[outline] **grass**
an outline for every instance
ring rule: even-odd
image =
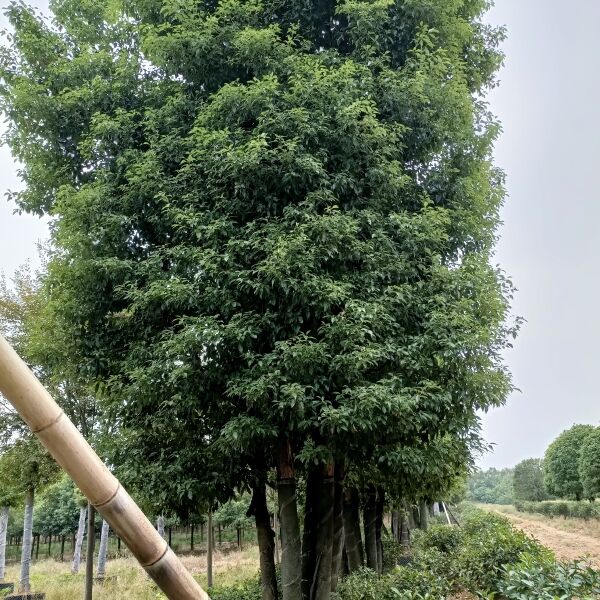
[[[165,598],[134,560],[130,558],[119,558],[108,562],[107,573],[109,580],[102,585],[96,584],[94,592],[94,600],[113,600],[117,599],[138,600],[152,600]],[[33,564],[31,574],[32,591],[45,592],[47,600],[81,600],[84,586],[84,565],[78,575],[71,575],[69,563],[46,559]],[[216,552],[214,558],[214,585],[234,585],[256,575],[258,571],[258,549],[254,546],[239,552],[224,553]],[[206,555],[190,555],[182,557],[182,561],[206,590]],[[17,565],[11,565],[7,570],[5,581],[18,583],[19,573]]]

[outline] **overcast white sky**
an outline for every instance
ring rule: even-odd
[[[509,196],[503,213],[504,225],[496,259],[513,279],[519,290],[513,308],[528,321],[507,360],[521,393],[515,393],[504,408],[493,411],[484,417],[485,439],[496,444],[495,451],[481,460],[481,466],[511,466],[525,457],[541,457],[551,439],[574,422],[600,424],[599,380],[600,358],[599,264],[600,200],[598,177],[600,170],[600,71],[599,0],[575,0],[568,5],[558,0],[498,0],[488,20],[508,26],[509,38],[504,47],[508,59],[500,76],[501,86],[492,93],[491,104],[503,123],[504,133],[497,147],[497,163],[507,171]],[[47,223],[34,217],[13,214],[14,207],[0,197],[0,270],[9,275],[26,260],[35,260],[37,242],[47,237]],[[5,148],[0,149],[0,194],[17,187],[16,166]],[[33,3],[43,8],[47,3],[42,0]]]

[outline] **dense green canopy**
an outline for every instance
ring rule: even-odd
[[[546,451],[544,459],[544,466],[545,484],[549,493],[560,498],[567,498],[579,500],[583,497],[583,488],[579,470],[579,463],[581,451],[586,439],[595,428],[590,425],[573,425],[570,429],[563,431],[550,445]]]
[[[235,489],[263,485],[278,460],[281,443],[308,473],[321,464],[362,465],[376,460],[382,471],[405,468],[407,457],[423,456],[419,480],[432,491],[448,473],[433,462],[426,448],[447,448],[451,473],[463,473],[471,443],[477,447],[477,411],[503,403],[511,385],[500,356],[515,328],[505,323],[512,287],[491,261],[503,192],[502,175],[491,163],[491,150],[498,126],[483,100],[502,58],[497,48],[503,33],[481,23],[486,0],[273,1],[107,0],[54,0],[50,25],[16,2],[7,9],[15,31],[1,57],[2,103],[11,125],[7,139],[22,164],[26,189],[15,196],[23,210],[52,214],[54,251],[49,267],[47,312],[61,334],[61,356],[102,395],[111,432],[114,465],[140,490],[161,490],[156,501],[181,513],[232,495]]]

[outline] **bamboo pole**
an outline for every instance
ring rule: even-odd
[[[14,407],[58,463],[69,475],[88,499],[122,539],[153,580],[171,600],[211,600],[185,568],[111,472],[107,468],[72,423],[34,375],[2,336],[0,336],[0,391]]]

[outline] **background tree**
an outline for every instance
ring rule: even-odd
[[[582,448],[586,439],[595,428],[590,425],[574,425],[569,429],[562,432],[550,445],[546,451],[543,465],[545,485],[549,493],[560,498],[580,500],[583,496],[583,487],[579,471],[579,460]]]
[[[472,501],[486,503],[507,505],[514,503],[514,493],[513,484],[514,470],[511,468],[501,469],[492,468],[482,471],[476,471],[469,476],[468,482],[467,499]]]
[[[518,501],[542,501],[548,499],[548,494],[544,483],[543,460],[531,458],[522,461],[514,467],[513,480],[514,499]]]
[[[59,468],[39,442],[34,437],[18,439],[3,455],[0,461],[1,478],[5,480],[10,477],[13,482],[15,492],[19,492],[24,498],[24,507],[23,536],[19,590],[26,593],[30,592],[30,565],[32,552],[33,532],[33,515],[35,492],[57,477]]]
[[[593,500],[600,496],[600,427],[597,427],[588,434],[582,444],[579,460],[579,473],[582,486],[582,494],[585,499]]]

